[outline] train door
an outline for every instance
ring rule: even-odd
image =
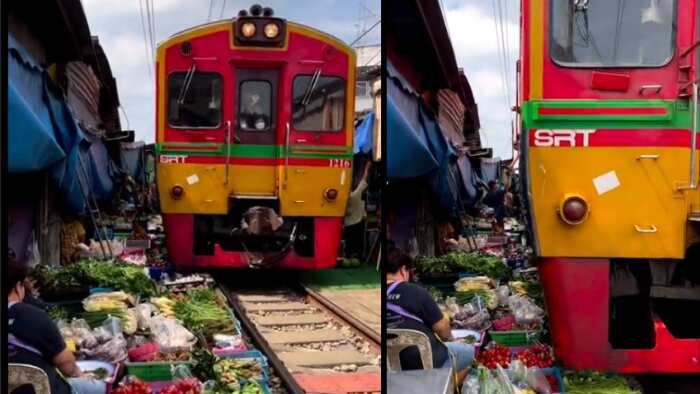
[[[349,154],[352,132],[348,127],[347,100],[353,99],[346,97],[348,82],[346,77],[331,73],[318,66],[291,75],[291,114],[285,126],[284,151],[284,161],[281,175],[283,179],[281,187],[283,210],[287,215],[307,215],[311,212],[317,212],[326,204],[323,194],[324,189],[336,189],[344,196],[352,180],[351,154]],[[335,64],[331,64],[325,69],[340,68]]]
[[[276,195],[276,163],[278,156],[276,144],[278,132],[278,112],[277,105],[279,74],[278,70],[237,68],[234,71],[234,116],[231,134],[228,140],[230,156],[230,178],[232,194],[237,197],[268,197]]]

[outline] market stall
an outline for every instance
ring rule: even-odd
[[[128,252],[124,252],[114,260],[83,259],[66,266],[39,265],[31,274],[39,294],[37,303],[46,308],[56,323],[69,349],[73,350],[83,372],[99,384],[103,382],[105,393],[125,394],[142,393],[176,394],[181,393],[269,393],[269,368],[265,356],[251,347],[242,334],[240,326],[225,297],[212,278],[205,274],[173,277],[163,272],[162,267],[150,268],[133,262]]]
[[[420,282],[427,288],[451,323],[454,338],[475,346],[476,359],[461,389],[461,394],[499,394],[570,393],[583,394],[606,393],[625,394],[640,393],[629,388],[631,384],[623,377],[586,371],[565,371],[559,366],[552,348],[548,343],[547,315],[541,287],[536,268],[529,266],[529,251],[518,246],[517,240],[507,240],[497,245],[482,245],[479,251],[471,252],[457,251],[438,257],[420,257],[416,259],[416,272]]]

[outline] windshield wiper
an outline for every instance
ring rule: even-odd
[[[314,73],[310,80],[304,95],[301,101],[302,107],[306,107],[312,95],[315,90],[321,75],[321,69],[317,68]]]
[[[179,93],[177,101],[179,105],[183,105],[190,87],[196,68],[196,63],[193,63],[187,73],[183,82],[183,85]]]

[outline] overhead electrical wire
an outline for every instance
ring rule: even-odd
[[[359,41],[367,34],[371,31],[377,26],[381,23],[381,19],[379,20],[369,28],[362,33],[355,39],[350,43],[350,46],[352,46]]]
[[[153,67],[155,68],[156,45],[156,38],[157,40],[156,31],[156,18],[154,8],[154,0],[150,0],[151,11],[150,12],[152,21],[151,25],[152,33],[152,55]]]
[[[150,51],[148,41],[148,35],[146,32],[146,25],[144,17],[142,0],[139,0],[140,13],[140,17],[142,28],[144,44],[146,55],[147,60],[146,67],[150,78],[152,72],[151,69],[150,57]]]
[[[498,54],[499,72],[500,77],[503,90],[502,94],[504,101],[505,105],[508,106],[509,102],[507,95],[507,82],[506,78],[504,74],[505,67],[504,66],[503,52],[501,44],[498,13],[497,10],[497,0],[492,0],[492,6],[494,18],[494,27],[496,31],[496,45]]]
[[[210,22],[211,18],[212,11],[213,7],[213,0],[209,0],[209,7],[207,19],[207,22]]]
[[[222,0],[222,4],[220,12],[219,19],[223,19],[223,16],[226,5],[227,0]]]

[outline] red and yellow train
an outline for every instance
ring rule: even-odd
[[[330,35],[274,16],[271,9],[253,6],[249,12],[242,10],[236,18],[205,24],[176,34],[160,44],[157,51],[156,114],[157,180],[170,260],[179,267],[247,267],[265,265],[297,269],[318,269],[335,266],[352,174],[352,155],[355,75],[355,55],[352,48]]]
[[[521,4],[521,52],[518,70],[519,88],[521,171],[526,202],[550,318],[552,339],[557,353],[567,367],[637,373],[700,373],[700,230],[698,83],[700,64],[699,1],[693,0],[523,0]]]

